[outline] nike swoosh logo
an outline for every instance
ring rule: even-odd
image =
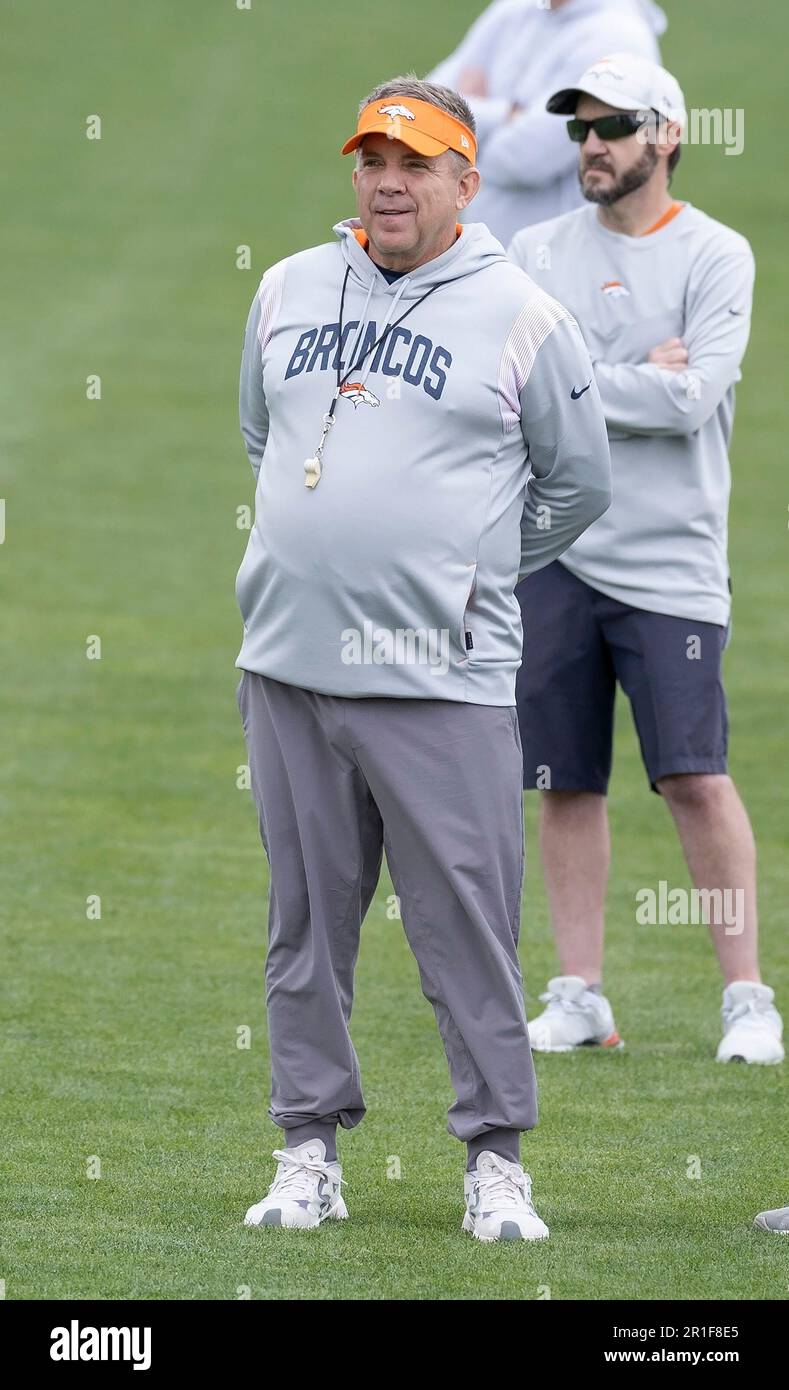
[[[589,389],[591,385],[591,380],[587,385],[580,390],[576,390],[574,387],[571,391],[571,399],[575,400],[579,398]]]
[[[728,313],[734,316],[743,316],[743,311],[738,311],[729,307]]]

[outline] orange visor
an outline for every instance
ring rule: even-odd
[[[400,140],[418,153],[428,157],[439,156],[451,149],[466,157],[473,165],[476,161],[477,143],[474,135],[467,125],[431,103],[415,99],[391,97],[368,104],[360,114],[356,132],[343,146],[340,152],[344,155],[356,150],[366,136],[372,134],[383,134],[393,140]]]

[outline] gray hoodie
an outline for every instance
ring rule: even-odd
[[[562,563],[588,584],[632,607],[726,626],[731,613],[727,551],[727,519],[731,478],[728,452],[733,426],[735,389],[749,336],[754,272],[753,253],[744,237],[687,203],[664,225],[641,237],[619,234],[601,224],[597,207],[587,204],[583,209],[518,233],[509,250],[513,260],[572,309],[588,343],[607,421],[615,481],[615,497],[609,512],[562,556]],[[690,354],[688,370],[676,374],[647,361],[650,349],[672,337],[681,337]]]
[[[252,303],[244,340],[240,388],[240,424],[256,480],[255,521],[235,586],[245,631],[236,665],[306,689],[334,695],[436,698],[511,706],[522,638],[515,582],[561,554],[610,503],[610,463],[604,420],[587,350],[574,319],[506,258],[503,248],[480,223],[464,226],[450,250],[390,284],[370,259],[360,224],[353,218],[334,227],[339,240],[298,253],[267,270]],[[305,487],[304,461],[315,455],[340,370],[344,385],[326,441],[318,486]],[[389,324],[388,337],[365,356]]]

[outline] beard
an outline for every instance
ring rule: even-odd
[[[650,179],[658,160],[656,148],[648,144],[644,148],[640,159],[616,181],[607,187],[587,187],[585,179],[588,174],[594,172],[595,164],[587,165],[583,170],[579,169],[579,180],[584,198],[589,202],[607,206],[612,204],[643,186]],[[613,172],[606,165],[605,172]]]

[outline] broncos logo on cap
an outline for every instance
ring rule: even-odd
[[[615,81],[620,82],[624,80],[624,74],[620,69],[608,66],[612,59],[602,59],[595,65],[587,70],[585,76],[597,78],[601,81]]]
[[[342,397],[351,401],[356,409],[360,403],[365,403],[374,407],[380,406],[380,402],[378,398],[360,382],[355,383],[348,383],[343,386],[340,393]]]
[[[403,105],[396,104],[389,105],[379,108],[379,114],[387,114],[393,122],[398,118],[402,117],[412,121],[416,119],[415,115],[410,109]]]

